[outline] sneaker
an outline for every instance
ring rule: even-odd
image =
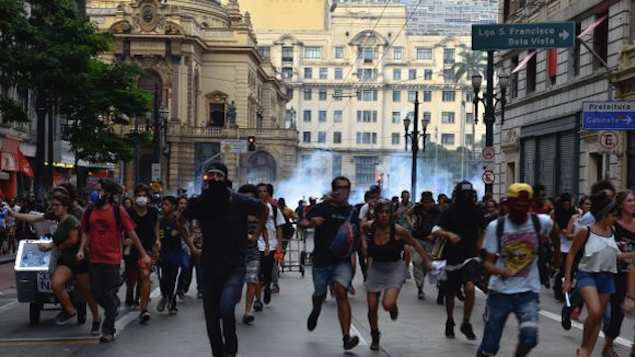
[[[263,300],[264,304],[269,304],[271,301],[271,294],[272,292],[270,287],[268,285],[264,290],[264,295]]]
[[[476,335],[474,333],[473,328],[470,322],[464,321],[460,327],[460,331],[465,335],[468,340],[472,341],[476,339]]]
[[[393,321],[396,321],[398,318],[399,310],[397,305],[393,305],[395,306],[389,311],[390,317]]]
[[[320,313],[320,309],[316,309],[314,308],[311,312],[308,318],[307,323],[307,330],[312,331],[316,328],[318,320]]]
[[[102,334],[99,341],[101,342],[99,343],[109,343],[113,341],[114,341],[115,337],[114,334]]]
[[[149,321],[151,317],[150,313],[146,310],[143,311],[139,313],[139,322],[140,324],[144,324],[148,322]]]
[[[453,320],[448,320],[446,321],[445,330],[445,334],[446,338],[455,338],[454,328],[455,324]]]
[[[425,300],[425,295],[421,287],[420,289],[419,287],[417,296],[419,300]]]
[[[381,335],[379,331],[372,331],[371,329],[371,335],[372,341],[370,347],[371,350],[374,351],[379,351],[380,349],[380,335]]]
[[[158,312],[162,312],[165,310],[167,303],[167,299],[164,297],[163,296],[157,305],[156,308]]]
[[[359,337],[355,336],[351,337],[348,335],[347,335],[343,337],[343,346],[344,350],[350,350],[357,346],[359,343]]]
[[[96,320],[92,322],[91,327],[90,334],[94,336],[95,336],[99,335],[100,331],[101,324],[101,320]]]
[[[248,325],[254,322],[255,318],[253,315],[251,315],[245,314],[242,319],[243,324],[247,324]]]
[[[62,310],[57,316],[55,320],[57,326],[58,325],[65,325],[71,322],[71,318],[72,319],[77,316],[77,312],[76,312],[72,314],[67,313],[66,311],[62,309]]]
[[[263,305],[261,301],[260,300],[256,300],[253,305],[254,311],[259,312],[261,312],[263,309]]]
[[[562,327],[566,330],[570,330],[572,326],[571,317],[573,310],[572,308],[565,305],[562,309],[561,314],[561,323]]]

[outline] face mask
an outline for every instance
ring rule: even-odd
[[[137,197],[135,201],[138,206],[140,207],[144,207],[146,206],[148,202],[148,199],[149,198],[141,196],[143,197]]]

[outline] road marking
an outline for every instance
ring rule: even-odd
[[[117,336],[131,323],[136,320],[138,315],[135,314],[133,310],[131,310],[121,317],[123,318],[118,319],[115,324],[116,336]],[[158,287],[151,292],[150,297],[152,300],[160,295],[160,288]]]
[[[354,335],[358,336],[360,341],[360,345],[366,346],[368,343],[360,332],[355,326],[352,322],[351,325],[350,329],[353,335]]]
[[[75,337],[69,338],[65,337],[55,338],[30,338],[26,339],[22,338],[18,339],[0,339],[0,346],[5,347],[34,346],[63,345],[78,345],[99,344],[99,337],[89,336],[84,337]]]
[[[14,300],[6,304],[1,306],[0,309],[0,313],[10,310],[13,306],[17,304],[19,302],[16,300]]]
[[[561,322],[561,316],[557,314],[544,310],[540,310],[539,314],[554,321]],[[614,342],[625,347],[629,348],[632,346],[633,342],[627,339],[621,338],[623,337],[619,337],[614,340]],[[583,331],[583,324],[572,320],[572,326],[579,330]],[[605,338],[603,332],[600,332],[600,337]]]

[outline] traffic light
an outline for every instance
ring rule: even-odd
[[[248,139],[248,151],[255,151],[256,149],[256,145],[255,147],[256,140],[255,136],[249,136]]]

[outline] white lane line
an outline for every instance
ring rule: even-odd
[[[121,318],[116,321],[115,326],[116,334],[118,335],[131,323],[135,320],[137,319],[137,315],[134,313],[137,311],[130,311],[127,313]],[[159,296],[160,294],[160,289],[161,288],[157,287],[151,293],[150,297],[153,299]]]
[[[350,329],[352,333],[354,336],[358,336],[360,341],[360,345],[366,346],[368,343],[360,332],[355,326],[352,322],[351,325]]]
[[[19,302],[16,300],[14,300],[6,304],[1,306],[0,309],[0,313],[10,310],[13,306],[17,304]]]
[[[554,321],[561,322],[561,316],[557,314],[544,310],[540,310],[539,314]],[[625,347],[629,348],[632,346],[633,342],[629,340],[625,339],[621,337],[619,337],[614,340],[614,342]],[[583,325],[578,322],[572,321],[572,326],[579,330],[583,331]],[[603,332],[600,332],[600,337],[605,338]]]

